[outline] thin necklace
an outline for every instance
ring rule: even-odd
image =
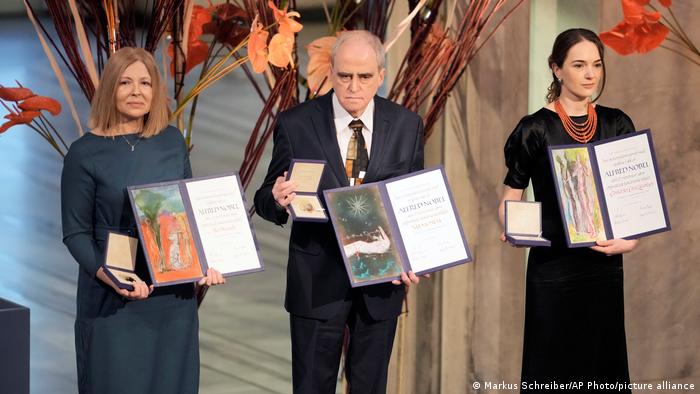
[[[589,102],[587,110],[588,116],[585,122],[579,124],[573,121],[567,114],[559,100],[556,100],[554,104],[555,109],[559,117],[563,124],[565,130],[571,137],[571,138],[580,143],[586,143],[592,139],[596,131],[597,123],[597,114],[591,102]]]
[[[135,146],[143,139],[141,138],[143,137],[139,136],[136,142],[132,144],[125,136],[124,134],[121,135],[125,142],[130,146],[131,150],[131,152],[134,152],[135,148]]]

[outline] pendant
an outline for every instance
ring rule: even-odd
[[[131,146],[131,151],[134,152],[135,146]]]

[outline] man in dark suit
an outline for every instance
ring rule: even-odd
[[[287,206],[295,197],[295,184],[284,177],[292,159],[325,160],[328,165],[320,183],[319,196],[323,190],[379,181],[423,169],[423,123],[419,116],[396,104],[375,95],[384,80],[384,50],[378,38],[367,31],[349,31],[340,35],[333,49],[331,76],[334,90],[325,95],[301,104],[282,113],[275,128],[273,153],[265,181],[255,195],[255,209],[260,216],[279,225],[285,224],[288,218]],[[346,366],[347,379],[352,393],[385,393],[388,367],[397,321],[406,287],[420,280],[412,273],[402,273],[402,281],[351,288],[331,223],[293,222],[290,240],[285,307],[290,314],[294,393],[335,393],[345,325],[350,332]]]

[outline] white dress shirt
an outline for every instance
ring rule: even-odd
[[[356,118],[349,114],[341,105],[334,92],[332,96],[334,119],[338,144],[342,159],[343,167],[345,164],[349,142],[353,133],[349,126],[350,122]],[[358,118],[363,122],[364,126],[362,132],[365,142],[369,159],[371,149],[374,108],[374,98],[369,103],[363,114]]]

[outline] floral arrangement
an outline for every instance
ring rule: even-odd
[[[294,19],[301,16],[296,11],[287,12],[287,7],[280,8],[270,0],[266,3],[250,1],[243,7],[229,2],[217,4],[210,3],[209,8],[192,4],[187,50],[181,58],[184,63],[183,76],[197,65],[202,64],[200,76],[188,93],[183,98],[181,89],[176,89],[177,104],[173,114],[185,136],[188,145],[193,146],[191,142],[198,97],[206,89],[235,69],[242,68],[261,99],[264,107],[259,116],[245,149],[244,159],[239,170],[244,187],[248,186],[266,145],[272,133],[278,113],[297,103],[296,89],[298,72],[295,60],[295,34],[304,27]],[[171,55],[171,74],[183,84],[184,78],[178,79],[175,70],[175,41],[167,50]],[[260,86],[253,73],[265,73],[268,93]],[[183,126],[182,115],[189,104],[190,112],[187,123]],[[207,35],[212,37],[208,42],[201,39]]]
[[[668,50],[699,66],[700,66],[700,52],[685,32],[672,10],[672,0],[658,0],[659,7],[654,5],[651,0],[621,0],[624,19],[610,30],[600,33],[600,37],[603,43],[621,55],[627,55],[635,53],[644,54],[660,47]]]
[[[240,169],[242,183],[247,187],[273,129],[277,114],[298,102],[297,94],[298,72],[296,65],[295,34],[303,28],[294,18],[300,18],[299,12],[286,10],[296,4],[291,0],[283,7],[271,0],[267,2],[249,0],[214,3],[209,0],[208,6],[196,5],[194,0],[150,0],[146,2],[145,28],[138,38],[135,3],[131,2],[75,0],[45,0],[54,34],[40,21],[28,0],[24,0],[28,16],[34,26],[47,58],[59,82],[80,135],[83,131],[64,73],[58,65],[61,61],[79,85],[87,103],[91,101],[103,67],[111,53],[124,46],[140,46],[154,53],[160,48],[163,53],[163,74],[172,78],[174,108],[171,119],[183,133],[189,147],[194,147],[192,141],[198,97],[208,88],[235,69],[242,68],[250,80],[264,105],[245,150],[245,157]],[[253,72],[264,73],[268,89],[262,88]],[[186,85],[186,79],[199,66],[199,75],[194,82]],[[60,133],[51,128],[60,141]],[[169,59],[169,66],[164,63]]]
[[[366,28],[385,40],[389,20],[394,8],[394,0],[374,1],[337,0],[331,9],[323,2],[330,35],[314,40],[307,48],[309,59],[306,78],[300,75],[297,61],[295,36],[303,27],[294,0],[237,0],[199,5],[193,0],[146,0],[143,32],[138,30],[134,2],[74,0],[45,0],[55,35],[38,19],[28,0],[24,0],[28,16],[34,25],[41,44],[63,90],[66,101],[80,133],[83,129],[59,62],[63,63],[77,82],[87,101],[91,101],[103,67],[111,53],[124,46],[141,46],[152,52],[163,50],[163,71],[172,78],[174,107],[172,119],[183,133],[188,144],[192,149],[198,98],[207,89],[235,69],[243,70],[264,105],[250,134],[239,171],[244,187],[248,186],[274,128],[278,113],[300,102],[299,87],[306,88],[306,99],[328,92],[332,87],[329,77],[331,62],[331,49],[337,34],[343,30]],[[450,93],[472,59],[493,33],[524,0],[511,0],[509,9],[505,9],[509,0],[487,0],[453,4],[454,9],[446,10],[447,20],[443,21],[438,18],[444,0],[408,0],[411,13],[393,29],[392,39],[385,41],[385,49],[390,49],[400,35],[410,28],[411,44],[389,93],[388,98],[424,115],[427,137],[441,116]],[[42,133],[66,146],[54,128],[46,127],[52,133]],[[15,111],[11,114],[14,124],[27,119]],[[264,74],[264,84],[255,75]],[[189,76],[198,69],[198,77]]]
[[[53,116],[59,115],[61,111],[61,106],[59,102],[53,98],[37,95],[29,89],[24,87],[17,81],[18,87],[5,87],[0,84],[0,104],[9,112],[3,117],[8,120],[0,126],[0,135],[12,127],[18,125],[25,125],[37,133],[51,145],[54,150],[63,157],[67,153],[68,147],[66,143],[59,133],[42,111],[48,112]]]

